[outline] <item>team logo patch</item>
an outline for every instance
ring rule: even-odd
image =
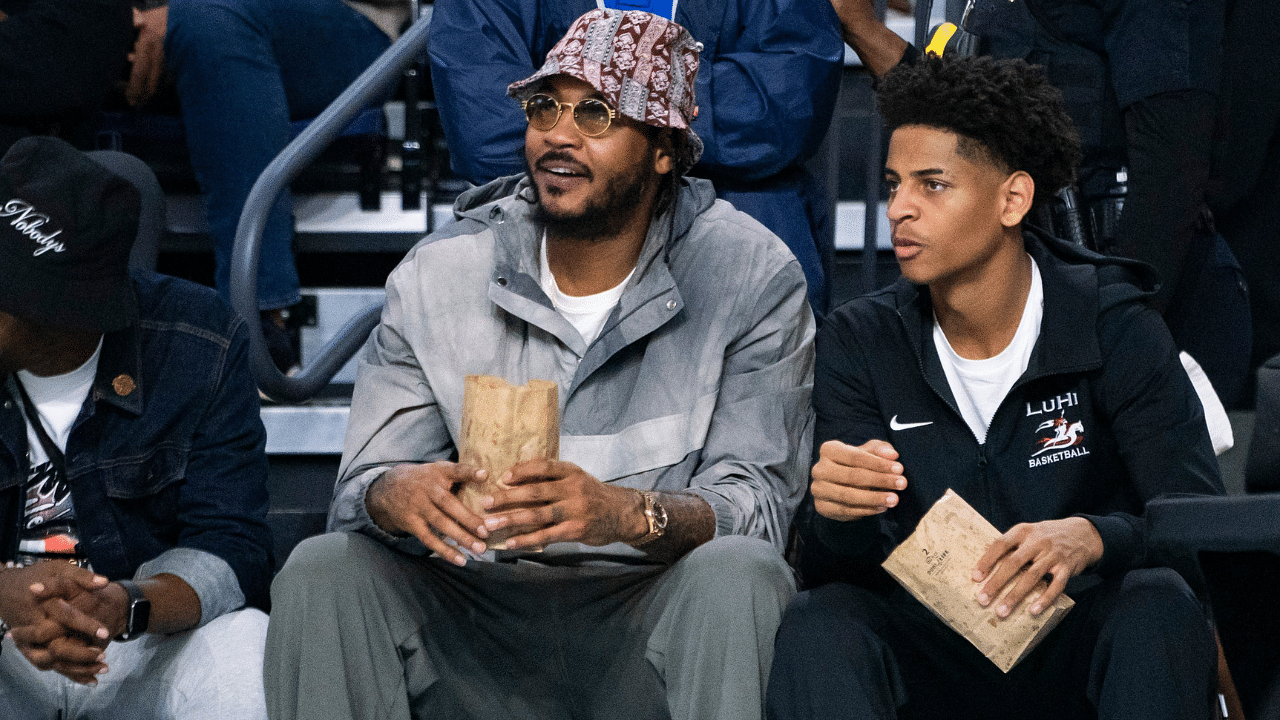
[[[1036,467],[1090,454],[1087,448],[1083,446],[1085,435],[1085,429],[1082,421],[1066,418],[1068,409],[1078,407],[1078,395],[1072,392],[1041,402],[1037,408],[1030,403],[1027,404],[1027,417],[1057,412],[1057,416],[1043,421],[1038,426],[1036,430],[1039,436],[1035,441],[1029,461],[1029,467]]]

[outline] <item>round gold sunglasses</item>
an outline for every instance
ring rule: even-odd
[[[546,132],[555,127],[565,109],[571,108],[574,122],[580,132],[589,137],[598,137],[608,130],[613,120],[618,116],[618,112],[604,101],[596,98],[587,98],[575,103],[563,103],[546,94],[540,93],[531,96],[522,103],[529,124],[538,131]]]

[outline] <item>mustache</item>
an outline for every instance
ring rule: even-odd
[[[560,150],[550,150],[538,158],[534,165],[537,169],[547,171],[547,163],[557,162],[567,166],[576,173],[580,174],[590,179],[593,175],[589,169],[583,164],[566,151]]]

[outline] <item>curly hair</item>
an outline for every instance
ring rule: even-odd
[[[997,59],[985,56],[967,57],[924,55],[914,65],[900,65],[885,76],[876,89],[880,112],[889,131],[908,125],[923,125],[959,134],[958,153],[967,158],[981,157],[1010,173],[1021,169],[1031,176],[1038,190],[1037,203],[1074,181],[1081,155],[1079,135],[1067,114],[1060,91],[1051,85],[1039,67],[1014,59]]]

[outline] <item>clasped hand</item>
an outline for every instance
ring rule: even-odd
[[[0,572],[0,613],[10,624],[14,644],[37,669],[55,671],[79,683],[95,685],[97,676],[107,671],[103,651],[117,631],[122,630],[123,607],[113,590],[125,591],[108,583],[107,578],[66,562],[50,561]]]
[[[372,485],[366,495],[366,507],[375,523],[388,532],[412,534],[438,555],[458,565],[465,565],[466,558],[459,547],[482,553],[491,534],[500,530],[510,533],[504,547],[509,549],[542,547],[552,543],[574,541],[595,546],[638,539],[648,532],[641,498],[632,490],[602,483],[572,463],[552,460],[528,460],[517,464],[499,480],[509,488],[498,490],[484,500],[485,512],[483,517],[467,509],[455,494],[461,483],[486,477],[475,467],[446,462],[394,467]]]
[[[1029,612],[1039,615],[1062,594],[1067,581],[1101,559],[1103,550],[1101,538],[1093,524],[1082,517],[1015,525],[990,546],[972,570],[974,583],[983,583],[977,594],[977,600],[984,608],[999,598],[995,614],[1007,618],[1032,592],[1042,580],[1049,579],[1048,587],[1034,599]],[[861,519],[885,512],[899,503],[897,493],[908,486],[897,452],[887,441],[871,440],[856,447],[832,440],[820,446],[819,460],[813,468],[811,489],[817,512],[827,518],[844,521]]]

